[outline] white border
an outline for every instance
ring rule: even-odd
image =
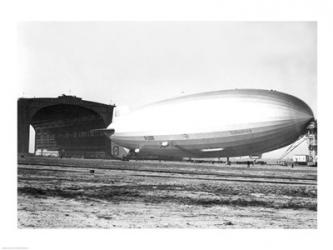
[[[330,145],[332,141],[332,70],[332,15],[329,1],[290,0],[228,1],[183,1],[177,0],[161,1],[145,0],[141,1],[133,0],[111,1],[75,1],[63,0],[53,1],[40,0],[36,1],[2,1],[0,5],[1,29],[1,44],[0,49],[1,71],[1,126],[2,138],[1,149],[2,161],[0,174],[1,180],[0,247],[28,247],[28,249],[113,249],[123,248],[134,249],[140,248],[151,249],[209,249],[213,248],[236,249],[319,249],[323,248],[328,249],[332,244],[330,239],[331,233],[332,211],[332,168],[330,164]],[[132,20],[139,21],[166,20],[217,21],[318,21],[318,94],[319,148],[319,221],[317,230],[156,230],[50,230],[25,230],[16,228],[16,119],[16,102],[20,94],[20,87],[16,83],[16,23],[20,21],[88,21],[90,20]]]

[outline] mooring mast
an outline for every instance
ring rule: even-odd
[[[315,120],[311,122],[307,128],[308,150],[309,148],[309,165],[313,165],[313,166],[317,165],[317,121]]]

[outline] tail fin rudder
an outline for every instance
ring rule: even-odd
[[[113,129],[92,129],[91,131],[95,134],[103,134],[109,137],[115,133],[115,130]]]

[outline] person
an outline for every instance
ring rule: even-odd
[[[62,148],[60,151],[60,158],[63,158],[65,153],[65,150]]]
[[[247,161],[247,166],[249,169],[250,165],[250,161]]]

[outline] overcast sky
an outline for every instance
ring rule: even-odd
[[[56,22],[30,22],[19,24],[18,31],[19,57],[21,96],[28,97],[55,97],[65,93],[75,95],[85,99],[120,106],[126,105],[133,107],[171,97],[200,92],[236,88],[253,88],[274,89],[294,95],[304,100],[317,114],[317,75],[316,22],[156,22],[78,22],[74,23]],[[306,152],[304,146],[295,152],[300,153]],[[279,150],[275,155],[282,154]]]

